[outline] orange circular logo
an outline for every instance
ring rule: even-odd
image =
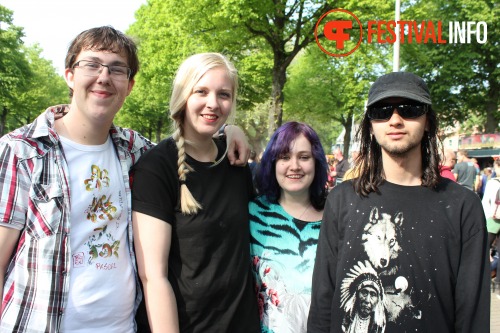
[[[361,44],[363,34],[361,22],[353,13],[344,9],[338,8],[329,11],[321,16],[316,25],[314,33],[317,44],[323,52],[331,56],[338,57],[342,57],[347,56],[354,52]],[[358,28],[353,27],[354,21],[358,26]]]

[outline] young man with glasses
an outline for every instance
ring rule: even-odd
[[[139,68],[136,45],[129,37],[109,26],[85,30],[72,41],[66,57],[65,79],[70,90],[71,104],[50,107],[32,123],[14,131],[0,139],[0,292],[2,299],[0,332],[102,332],[131,333],[136,331],[134,314],[142,297],[137,282],[132,238],[131,203],[129,169],[153,143],[134,131],[114,126],[113,121],[134,86],[134,77]],[[242,151],[245,139],[239,132],[240,161],[235,161],[234,148],[229,151],[233,162],[246,164],[248,147]]]
[[[362,265],[373,267],[382,284],[385,318],[379,318],[380,332],[392,333],[399,332],[466,332],[489,333],[490,310],[488,253],[484,214],[478,197],[460,185],[439,175],[438,130],[436,115],[431,105],[430,93],[424,81],[413,73],[397,72],[385,75],[376,80],[369,92],[367,110],[358,133],[360,145],[359,177],[342,183],[330,192],[325,208],[318,245],[312,287],[312,300],[308,322],[308,332],[341,332],[343,323],[352,311],[353,304],[341,292],[355,287],[355,278],[351,270]]]

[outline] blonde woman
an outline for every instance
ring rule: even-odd
[[[250,168],[231,167],[226,156],[226,142],[212,137],[230,116],[234,114],[238,82],[236,69],[223,55],[216,53],[204,53],[191,56],[180,67],[175,78],[170,105],[170,112],[174,128],[173,135],[160,143],[141,159],[134,169],[133,202],[133,224],[139,274],[142,280],[149,322],[152,332],[259,332],[259,320],[255,294],[253,293],[249,256],[248,202],[254,196]]]

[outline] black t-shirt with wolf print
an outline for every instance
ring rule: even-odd
[[[435,190],[420,186],[402,186],[385,182],[379,188],[379,193],[372,193],[367,197],[361,197],[355,194],[351,181],[345,182],[334,188],[328,197],[321,228],[313,277],[312,300],[308,323],[308,333],[325,332],[423,332],[427,333],[462,332],[489,333],[490,310],[489,267],[487,251],[487,235],[484,215],[480,201],[476,194],[449,180],[443,179]]]

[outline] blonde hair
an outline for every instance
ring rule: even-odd
[[[184,214],[196,214],[202,207],[200,203],[193,197],[186,184],[186,177],[188,173],[195,170],[187,164],[186,159],[185,146],[190,144],[184,137],[184,128],[185,110],[188,99],[191,95],[194,87],[203,76],[209,71],[215,68],[225,68],[232,83],[232,105],[230,113],[230,117],[234,117],[236,105],[236,98],[238,86],[238,76],[237,71],[233,64],[223,55],[219,53],[199,53],[191,56],[184,61],[179,68],[175,77],[170,102],[170,116],[173,121],[173,139],[175,140],[178,151],[178,177],[180,184],[180,196],[181,212]]]

